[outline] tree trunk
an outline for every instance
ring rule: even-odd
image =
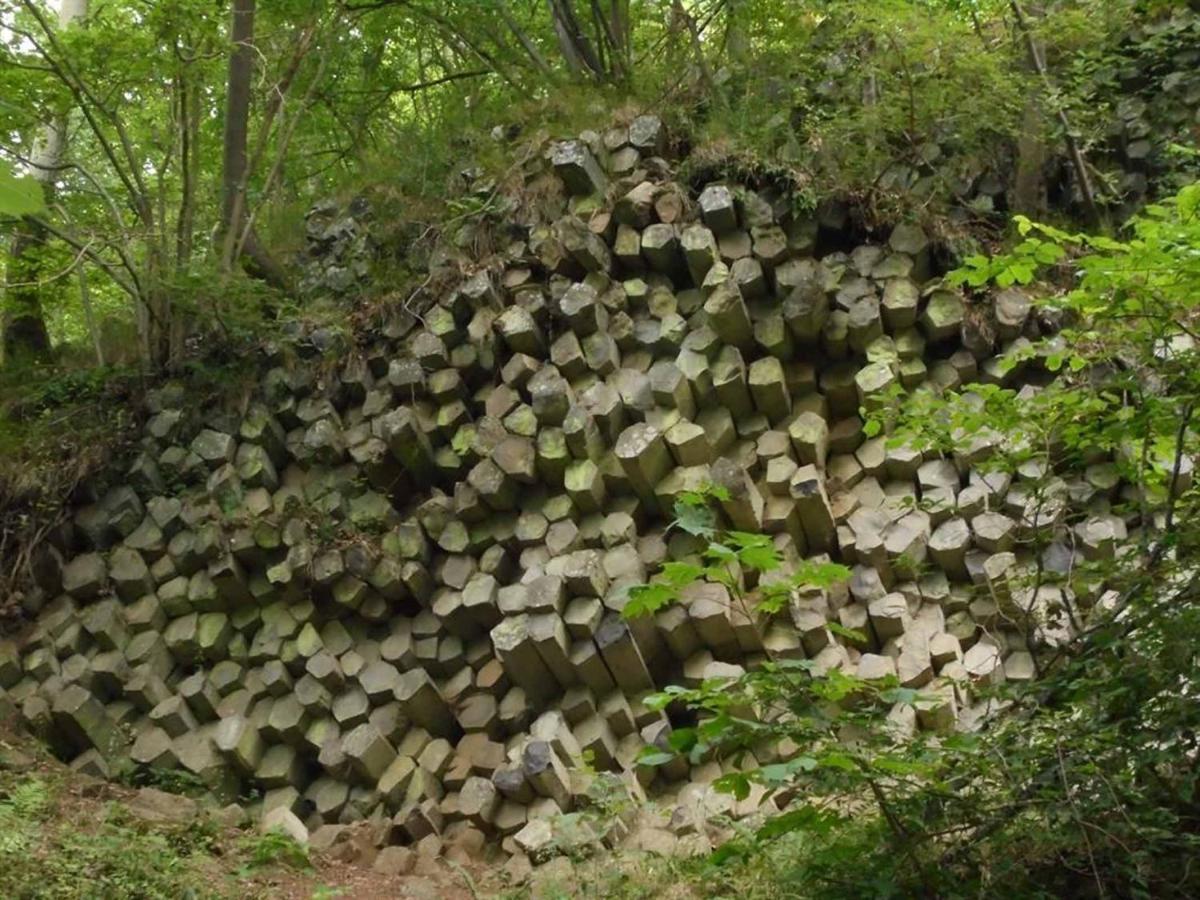
[[[536,68],[544,74],[549,75],[551,71],[549,65],[536,46],[514,18],[506,6],[507,0],[502,0],[497,5],[497,11],[509,29],[516,38]]]
[[[282,290],[288,287],[286,272],[266,251],[252,228],[242,238],[247,221],[248,145],[249,117],[255,58],[254,39],[254,22],[257,0],[233,0],[230,36],[232,47],[229,62],[223,144],[222,208],[218,237],[220,252],[220,264],[223,271],[230,272],[240,259],[246,272]]]
[[[1046,129],[1042,117],[1039,104],[1031,100],[1026,102],[1022,117],[1021,130],[1017,143],[1017,157],[1010,203],[1010,209],[1036,220],[1044,219],[1048,209],[1045,169],[1048,156],[1047,148],[1043,138]]]
[[[1066,112],[1060,103],[1052,101],[1062,130],[1068,157],[1075,175],[1081,201],[1090,224],[1094,226],[1104,223],[1096,198],[1094,188],[1083,152],[1077,140]],[[1048,96],[1052,97],[1057,90],[1051,79],[1040,48],[1027,20],[1023,9],[1018,0],[1010,0],[1009,5],[1015,19],[1017,27],[1026,44],[1032,63],[1042,82]]]
[[[96,356],[97,365],[103,367],[106,363],[98,324],[95,318],[86,272],[86,267],[82,262],[78,268],[78,277],[81,302],[84,310],[85,319]]]
[[[715,98],[717,94],[714,78],[705,56],[702,41],[695,21],[684,7],[681,0],[673,0],[673,8],[677,17],[686,28],[691,39],[693,50],[705,89]]]
[[[7,273],[3,322],[5,360],[42,360],[49,356],[50,342],[42,311],[41,294],[42,250],[48,238],[45,228],[31,222],[22,222],[17,229],[11,245]],[[55,180],[61,168],[66,143],[68,112],[64,111],[59,117],[47,124],[41,137],[34,147],[30,164],[32,177],[40,184],[47,207],[53,201]],[[59,10],[59,27],[64,30],[87,13],[88,0],[62,0]]]
[[[598,55],[579,22],[572,5],[572,0],[548,0],[548,4],[561,52],[573,73],[580,74],[585,70],[598,80],[607,80],[608,72],[601,62]]]
[[[233,0],[230,34],[231,51],[229,59],[223,141],[222,201],[220,225],[222,268],[232,270],[236,239],[245,211],[245,187],[247,176],[249,114],[254,64],[254,23],[256,0]]]
[[[726,0],[724,7],[726,25],[725,44],[729,57],[736,63],[744,63],[749,55],[749,43],[743,26],[741,17],[745,14],[742,5],[742,0]]]

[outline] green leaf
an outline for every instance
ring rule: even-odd
[[[710,482],[706,484],[704,489],[707,494],[718,501],[725,502],[731,500],[731,495],[729,490],[724,486]]]
[[[700,579],[704,574],[704,569],[698,565],[677,561],[667,561],[662,568],[662,577],[667,583],[676,588],[682,588]]]
[[[705,557],[724,563],[730,563],[737,560],[737,553],[733,549],[718,542],[711,542],[704,552]]]
[[[794,583],[798,586],[808,586],[820,588],[826,588],[849,580],[851,576],[851,570],[843,564],[829,562],[821,563],[806,562],[797,572],[794,578]]]
[[[714,866],[721,866],[744,859],[749,856],[749,849],[741,843],[735,840],[730,840],[713,851],[708,858],[708,862]]]
[[[646,695],[643,699],[643,702],[648,709],[655,711],[660,711],[675,699],[671,693],[663,691]]]
[[[789,582],[776,582],[760,586],[760,597],[756,608],[761,612],[769,614],[777,613],[787,604],[794,586]]]
[[[696,745],[698,736],[695,728],[680,728],[672,731],[668,736],[668,745],[677,753],[687,753]]]
[[[895,704],[913,705],[919,696],[918,691],[910,688],[898,687],[886,690],[881,692],[880,697],[884,702]]]
[[[837,622],[829,621],[826,626],[830,632],[835,635],[857,644],[867,644],[867,638],[865,634],[861,631],[844,626]]]
[[[639,585],[629,589],[629,599],[621,612],[623,618],[630,619],[653,614],[676,600],[677,592],[673,586],[660,582],[647,585]]]
[[[809,772],[815,770],[818,765],[817,760],[810,756],[800,756],[783,763],[778,763],[760,767],[755,774],[757,779],[768,786],[772,787],[790,783],[799,771]]]
[[[780,670],[801,670],[811,674],[815,672],[819,665],[815,660],[807,659],[781,659],[771,665]]]
[[[675,508],[676,516],[674,524],[686,533],[701,537],[711,537],[716,531],[716,519],[715,514],[707,505],[699,506],[677,503]]]
[[[773,786],[783,784],[788,782],[792,775],[792,770],[785,764],[772,764],[760,767],[756,774],[761,781],[769,786]]]
[[[737,554],[738,561],[745,567],[763,573],[776,570],[782,565],[780,556],[769,536],[742,532],[730,532],[727,538],[739,548]]]
[[[1055,244],[1044,243],[1040,245],[1034,253],[1034,257],[1038,263],[1048,265],[1056,263],[1064,257],[1065,251],[1059,246]]]
[[[1020,284],[1028,284],[1034,280],[1036,271],[1033,265],[1027,262],[1023,262],[1014,266],[1017,277]]]
[[[877,757],[871,761],[872,768],[892,774],[903,775],[911,775],[926,774],[931,770],[928,765],[914,761],[898,759],[894,757]]]
[[[1109,252],[1120,253],[1128,252],[1130,248],[1128,245],[1104,236],[1092,236],[1088,238],[1087,243],[1095,249]]]
[[[660,750],[651,746],[646,746],[639,754],[636,761],[640,765],[655,767],[667,764],[676,758],[677,754]]]
[[[799,831],[809,832],[819,836],[829,834],[838,818],[835,814],[806,805],[792,809],[769,820],[757,830],[756,837],[762,841],[770,841],[783,835]]]
[[[832,752],[826,754],[819,759],[819,764],[826,768],[834,768],[844,771],[853,772],[857,771],[857,767],[851,757],[843,753],[837,752]]]
[[[731,772],[715,780],[712,785],[718,792],[731,794],[738,800],[744,800],[750,793],[751,783],[747,775],[740,772]]]
[[[35,215],[43,211],[45,207],[42,185],[34,179],[27,177],[19,178],[6,168],[0,168],[0,216],[19,218],[26,215]]]

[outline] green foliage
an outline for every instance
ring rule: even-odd
[[[683,492],[675,502],[675,518],[671,524],[689,534],[709,540],[698,563],[674,560],[665,562],[652,582],[631,588],[622,615],[628,619],[652,615],[680,599],[680,592],[693,583],[707,581],[725,586],[739,605],[748,607],[751,602],[760,614],[778,613],[795,592],[805,588],[822,588],[850,577],[845,566],[827,562],[801,561],[792,566],[785,578],[758,579],[782,569],[784,557],[769,536],[737,531],[723,531],[718,528],[718,515],[712,504],[730,499],[726,488],[709,484],[699,490]],[[743,575],[752,573],[758,584],[756,592],[745,591]]]
[[[121,781],[135,787],[152,787],[170,793],[198,797],[204,795],[207,789],[202,779],[198,776],[186,770],[174,770],[145,766],[132,766],[117,770]]]
[[[0,167],[0,217],[12,217],[17,218],[42,212],[44,208],[42,185],[32,178],[19,178],[5,168]]]
[[[242,849],[246,856],[246,861],[239,874],[244,876],[264,867],[280,865],[296,869],[307,869],[311,867],[307,847],[298,843],[289,835],[281,831],[275,830],[245,838],[242,843]]]
[[[130,370],[113,367],[94,367],[82,370],[66,370],[52,373],[43,380],[36,380],[27,390],[23,403],[27,410],[40,412],[58,409],[76,403],[95,402],[103,396],[115,379],[132,375]]]
[[[613,772],[597,770],[594,764],[594,752],[585,749],[578,769],[587,786],[575,810],[554,816],[553,842],[556,849],[563,854],[578,860],[604,851],[603,837],[617,820],[627,821],[636,812],[637,804],[622,776]]]
[[[8,795],[0,800],[0,869],[18,859],[28,850],[35,838],[38,824],[46,813],[51,803],[51,795],[46,783],[36,778],[17,783]]]
[[[55,813],[60,799],[57,786],[41,777],[0,777],[0,896],[41,900],[84,898],[131,900],[138,898],[200,898],[217,896],[221,885],[210,876],[202,878],[193,861],[206,856],[214,849],[214,827],[200,824],[157,831],[145,831],[130,820],[120,806],[110,805],[98,819],[89,815],[86,821]]]
[[[1006,41],[990,42],[976,32],[965,4],[841,0],[819,4],[755,0],[738,5],[743,51],[726,71],[721,102],[705,104],[701,134],[713,147],[769,167],[790,169],[796,182],[822,197],[846,193],[866,200],[866,212],[884,218],[906,214],[932,203],[943,206],[953,198],[954,180],[966,172],[978,173],[1000,164],[999,152],[1008,138],[1016,134],[1023,104],[1033,82],[1021,63],[1019,46]],[[974,12],[996,23],[1000,4],[979,4]]]
[[[399,294],[437,235],[486,256],[514,213],[500,188],[529,160],[512,160],[512,136],[576,133],[640,105],[671,114],[681,140],[702,147],[691,170],[723,167],[791,185],[796,216],[808,215],[830,194],[861,198],[866,219],[930,214],[953,202],[959,186],[1008,166],[1013,145],[1031,123],[1024,114],[1036,84],[1019,41],[1010,40],[1007,2],[958,0],[684,1],[677,6],[644,0],[607,6],[628,10],[618,47],[603,49],[601,72],[574,72],[547,4],[506,4],[504,17],[480,16],[475,0],[331,4],[289,0],[258,8],[248,204],[265,241],[289,266],[303,249],[298,219],[315,198],[366,196],[379,212],[373,227],[381,247],[377,295]],[[262,335],[289,297],[217,272],[209,239],[219,216],[228,11],[197,0],[142,4],[121,0],[92,5],[85,26],[59,29],[43,3],[17,3],[0,42],[0,148],[10,160],[29,159],[46,123],[69,117],[67,156],[47,211],[31,185],[0,174],[0,207],[42,212],[57,234],[36,278],[56,344],[83,344],[109,320],[129,329],[152,320],[143,310],[169,297],[169,312],[218,344]],[[1128,133],[1124,144],[1153,139],[1152,176],[1165,182],[1196,164],[1168,154],[1167,147],[1189,143],[1187,106],[1197,86],[1186,56],[1200,25],[1194,12],[1132,1],[1073,0],[1049,5],[1037,28],[1060,90],[1033,126],[1045,144],[1056,142],[1054,107],[1066,108],[1091,160],[1107,154],[1115,116]],[[575,0],[589,38],[602,49],[612,42],[594,12]],[[88,274],[91,318],[71,277],[81,268]],[[466,166],[485,174],[462,190]],[[344,319],[344,309],[298,312]],[[699,30],[700,53],[690,36],[688,22]]]

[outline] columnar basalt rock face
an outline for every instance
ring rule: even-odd
[[[42,578],[52,596],[24,643],[0,642],[0,697],[80,768],[129,754],[141,766],[187,769],[224,801],[258,788],[262,813],[290,814],[310,828],[367,817],[387,818],[393,843],[474,835],[536,857],[551,844],[546,816],[587,801],[581,761],[618,773],[628,794],[676,802],[683,835],[710,796],[715,763],[637,766],[643,744],[665,745],[673,723],[642,698],[671,683],[734,676],[772,656],[809,658],[865,676],[893,675],[940,698],[912,726],[944,731],[975,718],[971,686],[1029,674],[1028,642],[1051,628],[1062,599],[1017,587],[1035,566],[1020,538],[1035,526],[1051,529],[1046,565],[1065,572],[1075,556],[1112,557],[1127,537],[1127,524],[1095,499],[1120,490],[1115,471],[1097,469],[1086,491],[1063,483],[1039,496],[982,468],[993,439],[971,434],[951,456],[866,436],[859,410],[894,403],[892,391],[954,389],[982,372],[1011,385],[1017,375],[991,361],[1007,349],[973,332],[964,350],[965,304],[955,292],[915,280],[928,274],[930,238],[904,225],[874,244],[813,258],[814,230],[777,199],[734,183],[709,184],[693,196],[670,178],[661,121],[643,116],[633,127],[553,145],[531,179],[560,178],[559,217],[525,227],[497,266],[444,293],[420,318],[400,317],[335,375],[274,363],[246,408],[197,410],[171,389],[154,396],[134,479],[76,513],[73,550]],[[720,586],[697,585],[655,619],[623,620],[628,588],[698,548],[665,529],[679,493],[712,483],[724,487],[721,513],[730,527],[771,533],[789,564],[821,553],[853,568],[850,584],[797,597],[782,615],[751,621]],[[1039,334],[1028,299],[1006,291],[988,333],[1013,343]],[[1078,496],[1094,511],[1069,534],[1061,511]]]

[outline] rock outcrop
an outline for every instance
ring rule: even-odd
[[[1049,641],[1064,625],[1062,588],[1012,589],[1034,564],[1018,539],[1044,529],[1047,567],[1065,573],[1076,556],[1113,555],[1128,528],[1104,503],[1122,489],[1115,468],[1099,459],[1081,480],[1052,484],[1049,501],[981,467],[995,439],[972,434],[949,456],[865,435],[861,411],[894,402],[895,391],[947,391],[973,381],[1035,387],[1049,376],[1033,358],[1011,367],[1000,362],[1042,332],[1026,298],[1010,293],[982,312],[934,279],[931,239],[918,227],[900,224],[879,242],[818,256],[815,223],[796,217],[786,199],[723,181],[692,192],[672,179],[662,122],[646,115],[629,125],[551,145],[526,178],[561,185],[555,216],[515,231],[501,264],[478,270],[417,315],[400,314],[363,352],[343,353],[335,369],[272,359],[253,398],[239,407],[195,409],[177,391],[160,391],[126,482],[75,513],[71,552],[41,580],[53,596],[23,643],[0,642],[0,698],[77,767],[105,775],[120,761],[192,773],[223,803],[257,792],[257,813],[296,834],[370,817],[393,843],[468,848],[488,842],[540,860],[555,844],[548,818],[588,801],[581,761],[615,774],[630,797],[657,796],[680,814],[637,840],[671,847],[709,813],[751,813],[759,797],[735,803],[710,788],[729,762],[637,764],[645,744],[664,745],[673,723],[643,697],[672,683],[727,676],[771,657],[805,658],[870,677],[892,675],[939,698],[910,727],[946,731],[975,716],[972,685],[1032,677],[1026,637]],[[789,565],[820,554],[853,567],[848,585],[795,597],[783,614],[750,622],[722,591],[699,586],[654,619],[623,619],[629,589],[696,547],[666,526],[678,495],[712,481],[730,489],[722,513],[734,527],[771,534]],[[1067,539],[1066,509],[1093,509]],[[1075,602],[1092,603],[1096,585],[1078,585]],[[763,746],[758,764],[788,752]],[[403,868],[408,854],[379,856]]]

